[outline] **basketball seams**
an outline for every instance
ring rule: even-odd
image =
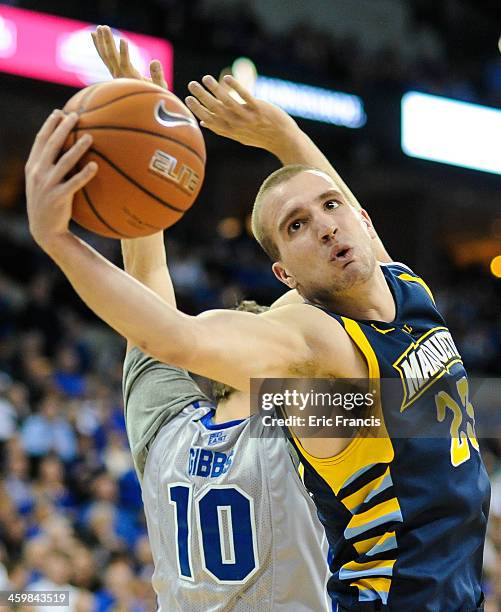
[[[97,126],[76,127],[72,130],[75,132],[82,131],[86,132],[92,130],[117,130],[127,132],[134,132],[147,134],[173,142],[189,151],[203,164],[205,164],[205,159],[193,148],[179,140],[159,133],[141,128],[114,126],[104,126],[101,125]]]
[[[72,147],[83,133],[94,135],[95,141],[82,158],[82,163],[94,158],[98,163],[102,162],[101,177],[106,182],[84,187],[75,202],[74,220],[81,218],[82,226],[101,235],[117,239],[148,235],[176,223],[190,207],[203,179],[206,154],[203,139],[195,123],[188,131],[184,128],[165,130],[158,126],[153,116],[148,119],[148,108],[160,99],[177,101],[173,113],[181,103],[175,96],[147,83],[125,84],[116,87],[113,81],[109,83],[95,84],[68,101],[66,112],[77,112],[81,121],[71,130],[65,145],[65,150]],[[174,156],[180,160],[176,167],[183,162],[181,170],[173,171],[174,157],[163,167],[158,166],[158,175],[164,179],[173,178],[162,185],[152,171],[154,159],[149,160],[149,148],[154,147],[159,150],[174,152]],[[126,197],[122,205],[120,198],[115,202],[108,202],[110,207],[101,205],[121,189]],[[163,207],[159,208],[150,203],[154,200]],[[131,155],[124,153],[130,144]],[[144,222],[143,215],[154,223]],[[125,200],[131,202],[125,206]]]
[[[92,97],[92,94],[96,92],[99,84],[94,84],[94,85],[90,87],[87,93],[83,98],[81,102],[77,112],[78,112],[79,116],[85,112],[84,107],[88,99]]]
[[[150,197],[162,205],[182,215],[186,212],[186,209],[178,208],[162,199],[158,196],[143,186],[138,182],[127,174],[106,156],[92,147],[88,152],[93,153],[102,159],[112,167],[115,171],[141,191],[145,193]]]
[[[83,187],[82,190],[84,197],[89,208],[98,220],[106,227],[113,232],[119,237],[124,238],[131,238],[131,236],[122,233],[117,230],[104,219],[94,205],[87,191],[86,187]]]
[[[81,117],[87,113],[102,109],[109,105],[121,100],[134,96],[148,94],[157,95],[162,92],[157,92],[150,90],[144,90],[131,93],[124,94],[120,96],[99,105],[98,106],[83,110],[79,113]],[[95,91],[94,88],[89,94],[89,95]],[[86,101],[89,96],[86,96],[85,101]]]

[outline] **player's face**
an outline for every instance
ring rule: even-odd
[[[304,296],[315,301],[327,301],[337,294],[349,295],[356,286],[367,281],[374,272],[376,262],[372,248],[372,241],[376,236],[367,213],[351,206],[330,177],[319,172],[307,171],[297,175],[279,186],[269,194],[270,201],[265,203],[264,220],[270,230],[282,257],[273,266],[276,276],[289,287],[297,289]]]

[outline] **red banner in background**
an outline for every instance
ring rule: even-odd
[[[0,4],[0,71],[36,79],[78,87],[82,87],[96,82],[108,80],[110,76],[95,50],[90,33],[96,28],[92,24],[32,11],[14,8]],[[157,38],[125,31],[114,31],[115,36],[127,38],[132,63],[147,77],[149,63],[153,58],[161,61],[168,84],[172,88],[173,64],[173,50],[170,42]]]

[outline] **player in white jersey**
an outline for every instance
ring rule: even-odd
[[[256,418],[221,422],[215,409],[186,372],[158,362],[146,356],[136,347],[127,353],[124,370],[124,392],[127,430],[136,468],[141,482],[145,512],[155,566],[152,582],[158,597],[159,609],[207,612],[227,610],[249,611],[320,611],[330,609],[326,590],[327,570],[327,547],[323,529],[316,516],[315,508],[296,471],[284,438],[277,432],[277,437],[263,436]],[[243,393],[234,392],[234,397],[226,396],[220,407],[224,419],[228,403],[247,401]]]

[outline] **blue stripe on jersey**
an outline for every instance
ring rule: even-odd
[[[373,463],[370,463],[372,464],[367,465],[353,473],[342,485],[341,488],[342,489],[346,487],[353,482],[360,476],[366,472],[371,469],[377,464]]]
[[[380,553],[397,548],[397,544],[396,537],[393,535],[380,544],[377,544],[371,549],[364,554],[367,556],[373,556]]]
[[[356,527],[351,528],[347,527],[344,531],[344,537],[348,540],[352,539],[374,528],[387,523],[398,522],[403,522],[402,515],[400,511],[396,511],[391,513],[385,514],[363,525]]]
[[[387,602],[388,596],[388,592],[380,591],[373,591],[369,589],[360,590],[359,597],[359,601],[363,602],[366,601],[376,601],[380,599],[385,605]]]
[[[212,430],[226,429],[232,427],[239,425],[247,419],[234,420],[221,423],[214,423],[213,418],[215,415],[215,410],[211,409],[208,413],[201,418],[200,421],[207,429]]]
[[[339,579],[344,580],[352,580],[356,578],[360,578],[370,576],[391,576],[393,573],[393,567],[379,567],[374,569],[354,570],[350,570],[343,568],[340,569],[339,574]]]

